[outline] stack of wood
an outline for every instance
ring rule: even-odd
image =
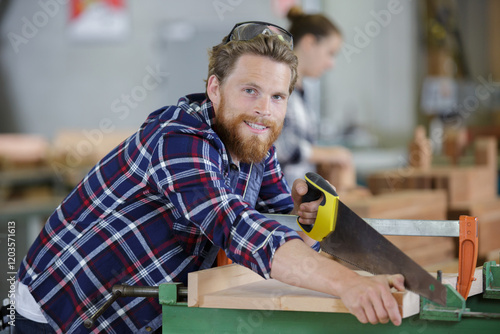
[[[446,220],[447,202],[445,191],[439,190],[406,190],[401,192],[380,194],[380,195],[356,199],[352,198],[341,199],[347,206],[361,217],[365,218],[396,219],[437,220]],[[398,236],[386,236],[386,238],[407,255],[420,265],[425,267],[451,261],[456,258],[455,251],[455,243],[453,238],[445,237]]]
[[[372,193],[379,194],[396,193],[403,190],[436,190],[440,189],[446,191],[447,201],[447,219],[457,220],[462,215],[478,216],[479,228],[479,257],[482,261],[492,251],[500,248],[500,240],[496,236],[500,235],[500,200],[498,196],[497,142],[495,137],[481,137],[474,142],[475,162],[472,166],[455,165],[443,166],[431,166],[430,168],[412,167],[381,171],[374,173],[367,178],[368,187]],[[410,153],[411,157],[416,153]]]
[[[101,159],[125,139],[134,132],[131,130],[115,130],[111,132],[105,132],[95,129],[91,131],[66,129],[59,132],[54,139],[51,149],[51,159],[50,164],[56,174],[63,179],[70,185],[74,185],[80,181],[90,169]]]
[[[50,146],[49,141],[44,136],[23,134],[1,134],[0,139],[0,216],[3,221],[36,215],[41,212],[45,215],[50,213],[57,206],[61,199],[56,193],[58,181],[48,165]]]
[[[15,134],[0,134],[0,169],[5,170],[13,170],[21,168],[26,168],[39,166],[45,164],[48,156],[49,148],[49,143],[47,139],[42,136],[37,135]]]
[[[105,132],[96,129],[89,131],[84,130],[64,131],[58,134],[52,144],[46,138],[37,135],[9,134],[0,135],[0,216],[4,219],[24,218],[30,216],[45,216],[53,212],[53,211],[71,188],[82,179],[91,167],[122,141],[132,133],[132,131],[121,131]]]
[[[386,191],[371,192],[370,189],[356,186],[355,177],[355,168],[353,164],[345,165],[337,165],[329,164],[325,161],[317,160],[318,173],[335,186],[341,200],[345,204],[362,218],[399,219],[438,220],[446,220],[447,214],[447,194],[444,190],[428,187],[422,189],[411,187],[401,187],[398,192]],[[441,237],[397,236],[386,236],[390,241],[411,258],[422,266],[430,266],[451,261],[456,258],[455,253],[455,242],[453,238]],[[415,131],[415,136],[409,147],[412,152],[410,162],[412,168],[420,171],[427,172],[431,169],[432,155],[431,142],[427,139],[424,127],[418,127]],[[348,181],[340,182],[343,178]]]
[[[479,248],[478,252],[481,260],[491,260],[491,254],[493,254],[493,259],[497,260],[500,249],[500,240],[498,237],[500,234],[500,198],[497,194],[498,189],[497,144],[496,138],[490,137],[488,138],[479,138],[475,144],[475,161],[477,170],[481,171],[481,175],[484,179],[470,177],[470,188],[475,190],[473,199],[469,201],[465,201],[457,202],[450,206],[448,212],[449,219],[457,219],[461,214],[478,217]],[[483,192],[479,187],[482,187]]]

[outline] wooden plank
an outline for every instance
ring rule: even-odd
[[[281,298],[282,305],[281,310],[322,312],[339,313],[349,313],[348,310],[339,298],[328,295],[320,298],[311,298],[307,293],[301,293],[303,294],[286,295]],[[399,311],[403,318],[409,317],[419,312],[419,297],[417,294],[410,292],[399,292],[394,290],[392,293],[397,302]]]
[[[483,293],[483,278],[482,267],[477,267],[475,270],[474,276],[474,280],[468,295],[469,297]],[[443,273],[442,276],[442,280],[443,284],[449,284],[454,287],[456,287],[458,274],[454,273]],[[433,273],[434,277],[436,277],[435,273],[434,275]]]
[[[289,285],[273,279],[266,280],[260,276],[255,277],[253,272],[249,269],[234,264],[217,268],[210,269],[189,274],[188,289],[188,306],[212,308],[261,310],[276,310],[320,312],[349,313],[340,298],[323,293]],[[401,314],[405,317],[418,313],[418,296],[410,292],[398,292],[394,290],[393,294],[397,301]],[[237,284],[248,279],[256,278],[256,281],[245,284]],[[193,302],[192,295],[196,296],[197,302]],[[363,275],[371,275],[365,272],[357,272]],[[405,302],[408,306],[404,307]]]
[[[203,299],[205,295],[222,290],[235,286],[240,286],[245,284],[265,280],[260,275],[242,266],[236,264],[233,264],[222,267],[209,269],[188,274],[188,285],[189,289],[188,300],[188,306],[197,306],[201,303],[203,304]],[[221,268],[225,268],[222,271]]]
[[[298,311],[315,312],[348,313],[347,309],[339,298],[319,292],[292,286],[272,279],[266,280],[248,269],[235,264],[231,265],[190,273],[188,287],[188,306],[195,307],[234,309]],[[419,313],[419,296],[409,291],[400,292],[393,290],[393,295],[396,299],[403,318]],[[482,268],[478,267],[475,273],[476,280],[474,281],[469,295],[482,293]],[[456,286],[457,274],[443,274],[443,282]],[[370,275],[365,272],[357,272],[362,275]]]

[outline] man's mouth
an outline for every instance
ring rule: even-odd
[[[259,124],[246,121],[244,121],[246,125],[247,124],[250,127],[256,130],[262,131],[263,130],[267,129],[267,126],[261,125]]]

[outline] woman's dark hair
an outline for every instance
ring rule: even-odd
[[[332,21],[322,14],[307,14],[298,6],[292,6],[288,12],[287,17],[291,24],[288,30],[293,36],[295,45],[297,45],[302,37],[307,34],[312,34],[318,39],[334,34],[342,35],[340,30]]]

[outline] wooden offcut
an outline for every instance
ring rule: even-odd
[[[409,153],[410,151],[409,160],[409,165],[413,167],[419,168],[426,169],[430,168],[432,161],[432,148],[430,140],[426,136],[426,132],[424,126],[419,126],[415,129],[413,138],[409,146]]]

